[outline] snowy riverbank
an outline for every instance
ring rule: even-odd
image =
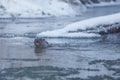
[[[12,19],[21,18],[41,18],[50,17],[57,16],[55,17],[62,16],[73,16],[80,15],[84,12],[86,11],[86,6],[89,7],[103,6],[116,5],[120,5],[120,2],[118,1],[112,2],[114,1],[103,2],[105,1],[98,1],[94,2],[93,0],[85,0],[87,1],[81,0],[45,0],[47,1],[39,0],[35,0],[37,1],[31,0],[19,0],[21,1],[17,0],[1,0],[0,3],[0,18],[14,18]]]
[[[21,1],[17,0],[1,0],[0,3],[0,17],[5,17],[3,16],[8,17],[5,15],[9,14],[8,18],[9,17],[15,17],[20,18],[18,17],[22,18],[21,17],[27,18],[34,17],[43,17],[58,16],[65,16],[63,15],[70,16],[79,15],[87,9],[82,5],[80,1],[78,0],[77,5],[67,2],[60,0],[45,0],[47,1],[40,0],[35,0],[37,1],[31,0],[19,0]]]
[[[106,16],[103,16],[95,18],[90,19],[77,22],[73,23],[68,25],[64,28],[52,31],[48,31],[44,32],[38,34],[37,37],[53,38],[86,38],[97,37],[101,37],[102,34],[116,33],[120,32],[120,20],[119,16],[120,18],[120,13],[115,14]]]

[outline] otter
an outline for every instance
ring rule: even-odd
[[[40,48],[44,48],[48,47],[49,44],[48,43],[45,39],[40,38],[36,38],[34,41],[34,43],[35,47]]]

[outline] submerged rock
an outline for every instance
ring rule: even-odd
[[[108,34],[120,33],[120,23],[114,23],[116,24],[103,25],[102,28],[99,32],[99,34],[103,35]]]
[[[96,33],[102,35],[111,34],[115,34],[120,33],[120,23],[115,23],[111,24],[102,24],[93,28],[92,26],[92,28],[88,28],[85,30],[81,30],[82,33],[84,31],[85,33],[85,31],[89,33]],[[79,31],[80,31],[80,30],[79,29]]]

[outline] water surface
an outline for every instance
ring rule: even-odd
[[[65,17],[54,18],[38,19],[18,19],[14,21],[10,20],[2,20],[0,19],[0,68],[0,80],[120,80],[120,34],[110,35],[104,36],[103,38],[95,39],[48,39],[46,40],[50,43],[50,47],[43,49],[35,48],[33,44],[36,34],[44,31],[51,30],[59,29],[64,27],[68,24],[74,22],[94,17],[106,15],[120,12],[120,6],[110,6],[108,7],[103,7],[89,8],[87,12],[80,16],[70,17],[71,18]]]

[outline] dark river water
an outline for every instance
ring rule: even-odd
[[[105,7],[88,8],[88,10],[80,16],[70,17],[47,18],[43,19],[17,19],[13,21],[9,19],[0,19],[0,80],[120,80],[120,34],[115,34],[103,36],[103,38],[95,39],[47,39],[50,45],[48,48],[43,49],[35,48],[33,44],[36,34],[44,31],[51,30],[59,29],[64,27],[68,24],[74,22],[94,17],[106,15],[120,12],[120,6],[107,6]]]

